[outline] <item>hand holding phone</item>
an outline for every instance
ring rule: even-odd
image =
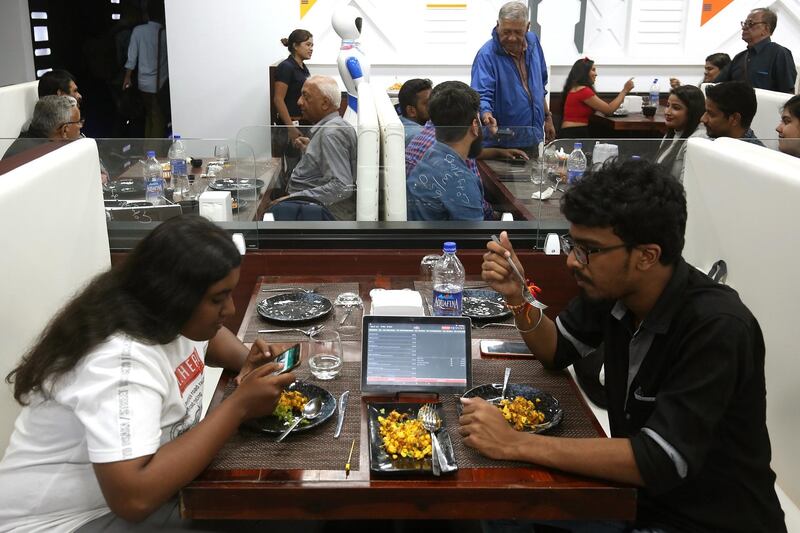
[[[271,375],[277,375],[287,373],[299,365],[301,361],[300,344],[295,344],[278,355],[273,361],[278,364],[282,367]]]

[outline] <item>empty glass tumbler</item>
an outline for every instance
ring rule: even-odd
[[[357,293],[347,292],[338,295],[334,303],[334,313],[335,327],[342,338],[353,338],[359,335],[361,328],[363,313],[363,302]]]

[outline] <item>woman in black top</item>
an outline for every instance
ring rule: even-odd
[[[313,49],[313,37],[311,33],[302,29],[296,29],[287,37],[280,40],[290,51],[290,56],[278,65],[273,90],[273,102],[278,115],[276,122],[287,127],[289,145],[293,145],[294,141],[301,135],[300,130],[293,125],[293,120],[299,120],[301,113],[297,103],[304,82],[310,75],[309,71],[304,62],[312,57]]]

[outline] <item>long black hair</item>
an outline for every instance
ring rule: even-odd
[[[672,89],[669,94],[674,95],[687,107],[687,120],[686,125],[681,133],[681,138],[685,139],[691,136],[695,131],[699,125],[702,117],[705,112],[705,98],[703,92],[697,87],[690,85],[682,85]],[[670,129],[667,133],[668,137],[675,132]]]
[[[167,344],[176,338],[211,285],[227,276],[241,261],[241,256],[227,233],[202,217],[187,215],[173,218],[159,225],[138,244],[124,262],[97,276],[86,288],[63,307],[45,329],[41,339],[22,359],[18,366],[7,375],[6,381],[14,386],[14,397],[21,404],[26,405],[30,393],[38,392],[47,397],[58,378],[73,369],[82,358],[111,335],[121,332],[147,344]]]
[[[563,107],[569,93],[574,87],[581,86],[585,86],[594,90],[594,86],[590,76],[591,71],[595,62],[587,57],[585,57],[576,61],[573,65],[566,79],[562,93],[562,116],[563,114]]]

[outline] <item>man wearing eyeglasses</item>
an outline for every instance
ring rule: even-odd
[[[751,11],[746,20],[741,22],[742,38],[747,44],[747,49],[736,55],[730,64],[725,67],[715,79],[715,83],[738,80],[747,82],[751,87],[793,94],[797,73],[792,51],[770,40],[777,25],[777,14],[769,8],[759,8]]]
[[[464,407],[460,421],[465,443],[491,458],[526,461],[565,471],[638,486],[636,523],[554,524],[575,531],[629,531],[647,527],[651,531],[758,531],[785,532],[784,517],[774,489],[775,475],[770,468],[770,442],[766,425],[765,346],[758,322],[731,288],[718,284],[685,262],[681,256],[687,215],[684,187],[660,166],[639,160],[610,165],[587,175],[564,195],[561,208],[571,227],[562,242],[567,264],[581,292],[554,321],[524,304],[522,288],[509,267],[507,258],[522,268],[505,231],[498,244],[489,241],[482,266],[482,278],[504,296],[522,336],[532,352],[546,367],[565,368],[605,344],[605,382],[611,438],[564,438],[516,432],[495,407],[478,398],[462,400]],[[493,531],[522,531],[519,523],[489,522]],[[546,281],[535,279],[547,291]]]
[[[8,149],[2,158],[5,159],[46,142],[75,140],[81,137],[81,129],[84,125],[76,99],[70,96],[57,96],[51,95],[42,97],[35,105],[32,119],[28,129],[20,133],[19,137]]]

